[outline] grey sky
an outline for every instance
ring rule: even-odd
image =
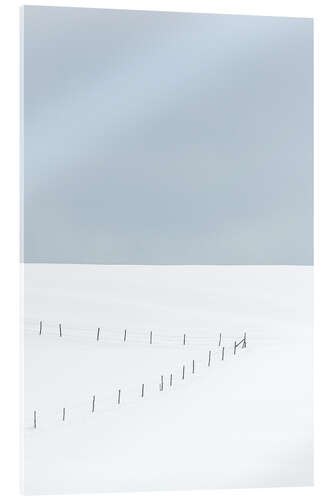
[[[24,262],[41,262],[125,264],[313,264],[313,55],[312,20],[303,19],[41,7],[24,7]]]

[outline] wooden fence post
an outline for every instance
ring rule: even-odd
[[[121,395],[121,391],[119,388],[118,393],[118,406],[120,403]]]
[[[185,376],[185,365],[183,365],[182,372],[182,380],[184,380]]]
[[[163,391],[164,385],[163,375],[161,375],[160,392],[161,391]]]
[[[95,340],[99,341],[100,333],[100,328],[98,328],[97,333],[97,339]]]
[[[126,337],[127,333],[125,328],[124,335],[124,343],[126,341]]]
[[[220,348],[222,339],[222,335],[220,332],[219,337],[219,344],[218,344]]]
[[[236,346],[236,341],[234,341],[234,355],[236,354],[236,350],[237,344]]]
[[[186,336],[184,333],[183,338],[183,345],[186,345]]]
[[[172,372],[170,375],[170,388],[172,385]]]
[[[39,335],[41,335],[42,331],[42,321],[40,321],[39,326]]]
[[[211,350],[209,350],[208,363],[208,368],[211,364]]]
[[[152,331],[150,331],[150,344],[152,344]]]
[[[36,410],[34,410],[34,429],[36,429],[37,425],[37,417]]]
[[[247,346],[246,336],[246,332],[244,332],[244,336],[243,341],[242,348],[246,348]]]
[[[59,336],[62,337],[62,331],[61,322],[59,325]]]
[[[62,421],[65,421],[65,408],[63,408],[62,417]]]
[[[92,404],[92,414],[95,410],[95,395],[93,395]]]
[[[144,384],[142,384],[141,396],[143,399],[144,395]]]
[[[196,361],[192,360],[192,374],[196,373],[195,372],[195,362]]]
[[[221,358],[223,362],[224,359],[224,346],[222,349],[222,355]]]

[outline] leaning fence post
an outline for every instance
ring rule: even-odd
[[[208,368],[210,366],[211,362],[211,350],[209,350],[208,363]]]
[[[63,408],[62,415],[62,421],[65,421],[65,408]]]
[[[34,427],[36,430],[37,419],[36,410],[34,410]]]
[[[97,332],[97,336],[96,340],[99,341],[100,333],[100,328],[98,328]]]
[[[220,332],[219,337],[219,344],[218,344],[220,348],[222,339],[222,335]]]
[[[141,396],[143,399],[144,395],[144,384],[142,384]]]
[[[62,337],[62,331],[61,322],[59,325],[59,336]]]
[[[127,333],[125,328],[124,335],[124,343],[126,340]]]
[[[42,321],[40,321],[39,326],[39,335],[41,335],[42,331]]]
[[[95,410],[95,395],[93,395],[92,404],[92,414]]]

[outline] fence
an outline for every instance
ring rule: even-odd
[[[168,389],[175,387],[175,383],[184,381],[184,380],[193,376],[197,373],[199,364],[196,359],[192,359],[189,364],[182,364],[178,370],[172,370],[159,376],[159,383],[149,385],[152,392],[154,387],[160,392],[164,392]],[[217,345],[207,351],[206,366],[208,368],[212,367],[213,362],[224,361],[225,359],[226,346],[222,345],[222,337],[220,333],[217,338]],[[95,394],[87,397],[86,403],[84,404],[85,412],[93,414],[96,412],[96,404],[100,403]],[[243,336],[239,341],[234,340],[233,347],[230,351],[234,357],[237,353],[239,348],[243,349],[247,347],[247,336],[245,332]],[[146,383],[137,384],[136,399],[145,399],[146,395]],[[123,402],[123,394],[126,393],[126,387],[124,388],[117,388],[115,399],[115,405],[119,407]],[[59,421],[67,422],[70,408],[62,407],[59,411]],[[33,428],[37,430],[38,426],[39,413],[36,408],[33,412]],[[43,329],[43,325],[41,321],[37,332],[39,336],[47,333]],[[97,328],[95,341],[99,342],[101,338],[101,329]],[[187,338],[184,334],[178,346],[187,345]],[[127,330],[124,330],[122,342],[127,343]],[[152,332],[149,333],[147,345],[151,345],[152,341]],[[59,323],[59,337],[63,338],[63,331]]]
[[[38,324],[30,321],[24,328],[25,334],[32,336],[34,335],[42,337],[49,336],[61,338],[61,339],[93,341],[103,344],[123,344],[139,345],[187,347],[213,346],[220,347],[228,342],[232,343],[235,338],[219,332],[214,335],[192,335],[191,332],[178,334],[172,333],[154,332],[153,330],[143,331],[131,331],[127,328],[116,330],[106,327],[99,326],[93,327],[77,327],[61,323],[53,324],[45,324],[42,320]],[[246,332],[243,340],[238,342],[237,347],[242,343],[246,346]]]

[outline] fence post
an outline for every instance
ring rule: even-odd
[[[163,391],[164,386],[163,375],[161,375],[160,392],[161,391]]]
[[[172,372],[170,375],[170,388],[172,385]]]
[[[223,362],[224,359],[224,346],[222,349],[222,355],[221,358]]]
[[[95,340],[99,341],[100,333],[100,328],[98,328],[97,333],[97,339]]]
[[[37,425],[37,419],[36,410],[34,410],[34,429],[36,429]]]
[[[62,421],[65,421],[65,408],[63,408],[62,417]]]
[[[211,350],[209,350],[208,363],[208,368],[210,366],[211,362]]]
[[[142,384],[141,396],[143,399],[144,395],[144,384]]]
[[[183,338],[183,345],[187,344],[186,343],[186,336],[184,333]]]
[[[92,414],[95,410],[95,395],[93,395],[92,404]]]
[[[41,335],[42,331],[42,321],[40,321],[39,328],[39,335]]]
[[[124,335],[124,343],[126,341],[126,337],[127,333],[125,328]]]
[[[118,391],[118,406],[120,404],[121,392],[120,388]]]
[[[192,360],[192,374],[196,373],[195,372],[195,362],[196,361]]]
[[[185,376],[185,365],[183,365],[182,372],[182,380],[184,380]]]
[[[220,332],[219,337],[219,344],[218,344],[220,348],[222,339],[222,335]]]
[[[236,341],[234,341],[234,355],[236,354],[236,350],[237,344],[236,346]]]
[[[62,331],[61,322],[59,325],[59,336],[62,337]]]
[[[243,341],[242,348],[246,348],[247,346],[246,336],[246,332],[244,332],[244,336]]]
[[[150,331],[150,344],[152,344],[152,331]]]

